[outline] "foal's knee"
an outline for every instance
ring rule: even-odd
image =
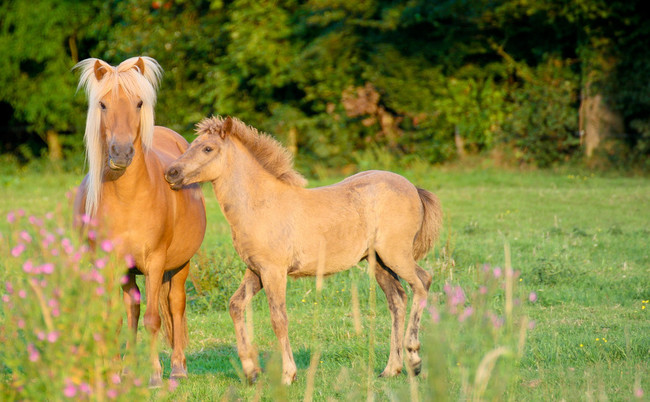
[[[229,302],[229,312],[232,319],[234,320],[242,316],[243,312],[242,304],[240,298],[240,297],[236,294],[231,297],[231,298]]]

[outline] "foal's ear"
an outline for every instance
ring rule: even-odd
[[[229,115],[224,121],[222,124],[220,135],[220,136],[223,140],[227,134],[231,132],[233,124],[233,120]]]
[[[108,69],[104,66],[100,60],[96,60],[94,64],[94,74],[97,80],[98,81],[102,81],[101,80],[108,71]]]
[[[145,65],[143,60],[140,56],[134,65],[134,69],[135,67],[140,73],[140,74],[144,75],[145,69]]]

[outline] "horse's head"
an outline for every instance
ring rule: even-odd
[[[165,174],[165,178],[172,189],[177,190],[187,185],[214,180],[218,178],[223,169],[224,158],[222,158],[222,152],[226,142],[227,135],[232,129],[233,120],[229,117],[222,121],[216,118],[206,119],[199,124],[199,135],[190,145],[186,152],[170,165]]]
[[[123,172],[130,164],[139,149],[145,151],[151,147],[153,141],[154,123],[154,108],[156,101],[156,93],[162,70],[154,59],[142,56],[128,59],[114,67],[101,60],[92,58],[81,61],[74,67],[81,71],[79,86],[85,89],[89,102],[85,133],[86,154],[89,166],[88,193],[86,208],[91,215],[96,210],[99,199],[100,186],[105,172],[109,170]]]

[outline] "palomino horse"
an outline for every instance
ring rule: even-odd
[[[406,179],[394,173],[379,171],[362,172],[331,186],[307,189],[305,179],[293,169],[291,155],[278,142],[237,120],[212,117],[198,123],[198,136],[183,155],[168,168],[165,177],[172,187],[178,189],[193,183],[211,181],[222,211],[230,225],[235,249],[247,265],[242,283],[230,300],[229,306],[236,333],[238,352],[245,375],[250,382],[255,381],[260,369],[257,354],[251,344],[244,320],[245,308],[255,294],[264,286],[270,308],[272,327],[280,343],[283,363],[283,383],[295,381],[296,369],[288,337],[288,322],[285,302],[287,277],[326,275],[345,270],[364,259],[375,257],[380,268],[375,269],[375,278],[386,295],[392,319],[390,358],[381,376],[393,376],[401,372],[403,366],[402,347],[406,347],[408,368],[416,375],[421,369],[419,326],[432,276],[416,263],[431,247],[441,228],[442,214],[439,200],[430,192],[417,188]],[[398,278],[410,283],[414,295],[405,342],[404,330],[407,296]]]
[[[206,223],[203,195],[198,185],[188,186],[178,191],[172,191],[164,180],[164,172],[168,165],[187,149],[188,142],[172,130],[154,125],[154,107],[156,100],[156,91],[162,71],[156,60],[146,57],[134,57],[114,67],[101,60],[89,58],[74,66],[82,71],[79,86],[85,88],[89,101],[85,135],[86,153],[89,171],[83,180],[75,200],[75,223],[80,226],[90,218],[98,222],[103,236],[114,243],[117,254],[125,258],[131,256],[135,265],[128,270],[128,280],[123,286],[123,296],[127,309],[127,321],[135,340],[140,312],[139,291],[135,279],[136,273],[144,274],[146,292],[148,299],[144,320],[145,327],[151,334],[151,358],[153,369],[150,385],[155,387],[162,383],[162,368],[158,357],[156,341],[162,314],[165,332],[173,350],[171,378],[183,378],[187,376],[184,349],[187,343],[186,304],[185,283],[189,270],[189,261],[201,245],[204,236]]]

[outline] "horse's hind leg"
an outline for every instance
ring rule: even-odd
[[[245,309],[252,299],[260,290],[262,286],[259,276],[249,269],[244,272],[244,277],[238,289],[231,298],[229,304],[229,312],[234,324],[237,344],[238,353],[244,373],[249,383],[255,382],[260,371],[260,369],[257,352],[251,343],[245,322]]]
[[[187,345],[187,325],[185,313],[186,305],[186,297],[185,284],[189,271],[189,261],[185,266],[171,277],[171,284],[169,296],[169,305],[172,318],[172,344],[171,369],[170,378],[178,379],[183,378],[187,378],[187,368],[184,350]]]
[[[262,282],[266,293],[269,306],[272,325],[275,334],[280,344],[283,366],[282,382],[289,386],[296,378],[297,368],[293,356],[288,335],[288,319],[286,309],[286,287],[287,279],[286,270],[279,268],[263,268],[260,273]]]
[[[375,277],[386,296],[388,305],[392,320],[391,338],[390,353],[387,365],[380,376],[385,377],[395,376],[401,372],[403,365],[403,358],[402,354],[407,296],[397,276],[384,265],[380,260],[379,262],[381,266],[375,269]]]

